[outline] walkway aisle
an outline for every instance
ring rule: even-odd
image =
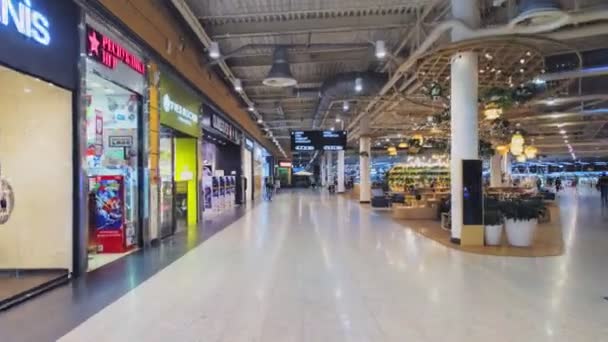
[[[568,197],[561,198],[569,208],[564,215],[568,253],[563,257],[539,259],[488,257],[453,251],[401,228],[384,215],[360,208],[358,204],[344,198],[323,196],[309,192],[280,195],[273,203],[264,203],[232,225],[102,311],[64,337],[61,341],[84,341],[94,336],[96,341],[258,341],[262,342],[315,341],[439,341],[447,338],[453,341],[608,341],[608,302],[601,297],[608,295],[608,225],[599,216],[598,200],[583,197],[579,206]]]

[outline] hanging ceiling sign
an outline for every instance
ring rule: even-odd
[[[124,64],[138,73],[144,75],[146,71],[145,63],[138,57],[110,38],[87,25],[87,31],[86,48],[88,56],[98,62],[111,69],[115,69],[120,62]]]
[[[317,150],[336,151],[344,150],[346,147],[347,139],[347,135],[346,131],[333,131],[330,130],[326,131],[291,131],[291,147],[292,151],[313,151]]]

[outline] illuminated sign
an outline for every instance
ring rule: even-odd
[[[109,147],[116,148],[129,148],[133,146],[133,137],[131,136],[109,136]]]
[[[334,151],[340,151],[346,149],[347,135],[346,131],[291,131],[291,147],[292,151],[313,151],[317,150]]]
[[[248,149],[253,150],[254,148],[254,142],[251,140],[247,138],[245,138],[245,144]]]
[[[211,126],[223,134],[233,142],[240,145],[241,137],[241,132],[234,126],[219,116],[213,113],[211,120]]]
[[[108,37],[97,31],[89,26],[87,26],[87,30],[86,49],[89,57],[111,69],[115,69],[120,61],[121,62],[138,73],[143,75],[146,71],[146,67],[143,61],[120,45]]]
[[[291,162],[287,162],[281,161],[280,163],[279,161],[279,166],[283,168],[290,168],[292,167],[292,163]]]
[[[0,21],[2,26],[16,29],[21,34],[43,45],[49,45],[51,41],[50,29],[50,23],[46,16],[32,8],[31,1],[29,0],[22,1],[4,0],[0,0]]]
[[[192,111],[177,103],[172,100],[169,94],[165,94],[162,99],[162,105],[165,112],[172,112],[177,114],[179,120],[188,125],[198,125],[198,115]]]

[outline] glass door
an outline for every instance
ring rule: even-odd
[[[160,149],[159,162],[160,188],[161,193],[160,202],[160,239],[172,235],[175,224],[174,205],[175,196],[174,183],[174,150],[173,141],[174,135],[171,129],[161,127],[160,142],[159,151]]]

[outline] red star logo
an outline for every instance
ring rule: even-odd
[[[89,53],[94,53],[95,55],[99,55],[99,47],[100,43],[98,39],[97,38],[97,34],[93,31],[91,31],[88,37],[89,43]]]

